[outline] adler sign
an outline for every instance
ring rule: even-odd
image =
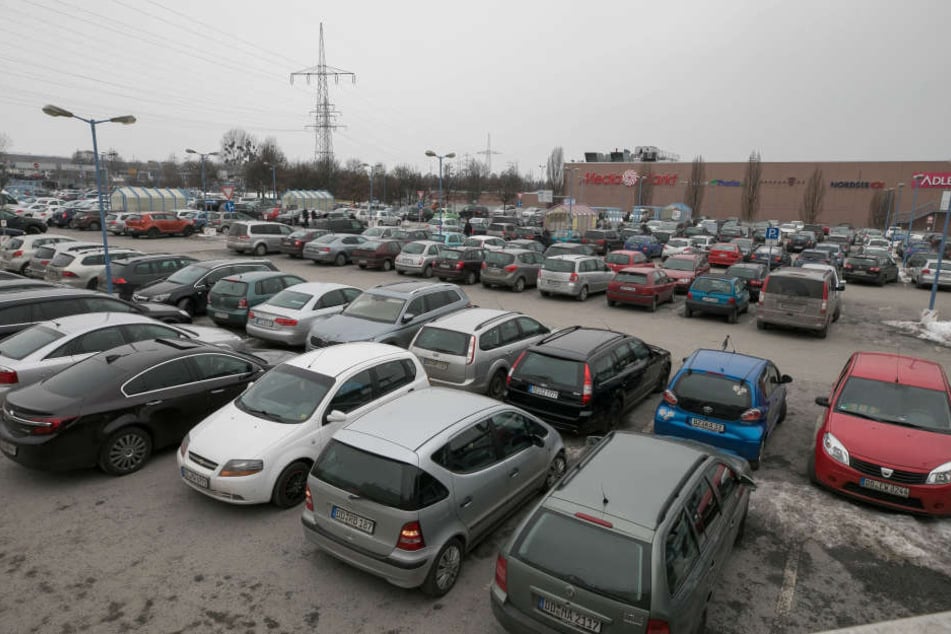
[[[922,188],[951,188],[951,173],[922,173],[914,175],[919,178],[917,187]]]

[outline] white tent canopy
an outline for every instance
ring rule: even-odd
[[[170,211],[185,207],[188,199],[184,190],[167,188],[122,187],[115,189],[110,198],[112,211],[144,212],[149,211]]]
[[[305,209],[325,211],[330,211],[334,203],[334,198],[332,194],[324,190],[287,190],[281,198],[281,205],[284,210],[297,209]]]

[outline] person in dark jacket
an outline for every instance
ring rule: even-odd
[[[302,212],[302,221],[304,228],[309,227],[310,214],[309,210],[305,208]]]
[[[469,219],[467,219],[464,226],[463,231],[464,235],[467,237],[471,236],[473,233],[473,228]]]

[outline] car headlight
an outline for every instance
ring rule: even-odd
[[[186,434],[181,443],[179,451],[181,456],[185,458],[190,441],[190,435]]]
[[[220,477],[238,477],[252,475],[263,470],[263,460],[255,459],[234,459],[228,461],[222,468],[219,474]]]
[[[162,294],[155,295],[150,298],[146,298],[147,301],[158,302],[163,302],[169,299],[170,293]]]
[[[849,453],[842,443],[832,434],[827,432],[823,438],[823,448],[828,456],[837,461],[845,465],[849,465],[850,461]]]
[[[927,477],[926,484],[951,484],[951,462],[943,464],[931,471]]]

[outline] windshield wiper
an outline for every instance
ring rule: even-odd
[[[237,402],[245,412],[255,415],[257,415],[261,417],[272,421],[281,423],[286,422],[286,419],[275,413],[265,410],[252,408],[240,401]]]
[[[877,422],[886,423],[895,422],[885,418],[866,413],[843,408],[838,408],[837,411],[853,416]],[[900,424],[911,425],[904,423],[896,423]]]

